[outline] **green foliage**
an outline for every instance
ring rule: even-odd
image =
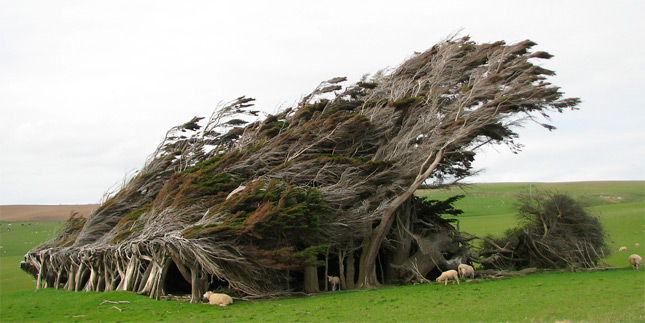
[[[315,103],[308,105],[305,106],[297,110],[295,117],[295,119],[297,119],[310,120],[316,112],[322,112],[324,108],[328,105],[329,101],[330,100],[324,99],[321,100]]]
[[[215,156],[198,163],[194,166],[182,171],[182,174],[192,174],[200,172],[207,172],[211,171],[217,167],[219,163],[223,156],[224,155],[219,155]]]
[[[336,103],[329,108],[332,110],[339,110],[349,112],[353,112],[355,109],[363,104],[363,101],[359,100],[345,100],[341,99],[334,102]]]
[[[173,197],[166,199],[169,203],[175,203],[182,206],[193,204],[214,205],[224,200],[227,195],[244,181],[244,179],[222,171],[226,166],[231,164],[238,160],[242,155],[248,152],[235,151],[227,154],[215,156],[181,172],[172,176],[164,186],[157,199],[162,199],[165,197]]]
[[[475,158],[475,154],[470,151],[457,151],[444,157],[442,161],[438,166],[433,176],[433,179],[438,180],[443,180],[447,178],[465,178],[471,175],[472,164]]]
[[[318,260],[318,256],[323,253],[331,246],[328,244],[323,244],[321,245],[311,246],[306,248],[300,252],[297,253],[297,257],[298,257],[301,263],[307,266],[324,266],[324,260]]]
[[[125,229],[121,231],[112,239],[111,244],[116,244],[128,238],[131,234],[135,232],[134,230],[130,229]]]
[[[389,105],[397,109],[401,109],[421,101],[425,99],[425,97],[421,96],[417,96],[419,97],[405,97],[393,102],[390,102]]]
[[[141,231],[143,228],[143,223],[137,223],[137,221],[144,213],[148,212],[152,208],[152,204],[147,204],[142,207],[124,216],[117,224],[115,228],[120,228],[120,230],[115,236],[110,243],[112,244],[116,244],[130,237],[133,233]]]
[[[247,249],[259,259],[277,268],[284,269],[302,268],[305,263],[312,263],[311,255],[318,252],[315,235],[320,231],[319,217],[328,209],[319,191],[314,188],[308,188],[304,189],[285,185],[276,179],[268,182],[260,181],[248,183],[245,189],[212,209],[212,214],[224,214],[225,220],[221,223],[213,223],[205,225],[194,225],[184,230],[183,237],[190,238],[211,237],[220,239],[226,236],[234,236],[251,243],[252,247]]]
[[[260,128],[260,130],[265,136],[269,137],[273,137],[280,133],[281,130],[287,128],[289,124],[285,119],[279,119],[279,116],[269,115]]]
[[[278,235],[282,232],[296,234],[296,230],[314,231],[319,230],[318,223],[318,217],[326,208],[320,192],[314,188],[301,189],[290,186],[284,187],[279,181],[272,181],[265,185],[255,185],[248,193],[244,192],[226,208],[233,216],[230,223],[234,225],[239,224],[243,225],[245,230],[254,232],[254,235],[263,236],[265,232],[274,235]]]
[[[357,85],[361,87],[369,89],[373,89],[377,87],[378,84],[375,82],[358,82]]]
[[[201,226],[193,226],[184,231],[184,236],[190,238],[209,235],[215,232],[220,232],[226,230],[235,230],[259,239],[279,239],[286,241],[304,242],[308,231],[310,233],[319,230],[318,216],[327,209],[319,191],[314,188],[303,189],[284,185],[276,179],[268,182],[258,181],[248,184],[246,189],[216,207],[212,213],[224,212],[227,216],[224,223]],[[284,235],[287,239],[281,239]]]
[[[443,200],[438,200],[424,199],[415,197],[416,204],[415,205],[418,209],[417,213],[420,215],[451,215],[456,216],[464,213],[463,210],[455,208],[453,204],[464,197],[466,195],[456,195]]]
[[[147,204],[142,207],[124,216],[117,224],[117,226],[124,226],[132,223],[139,219],[139,217],[150,210],[152,206],[151,204]]]

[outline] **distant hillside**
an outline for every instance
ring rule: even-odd
[[[77,212],[86,217],[100,205],[97,204],[86,204],[82,205],[4,205],[0,206],[0,221],[42,221],[65,220],[70,217],[71,212]]]

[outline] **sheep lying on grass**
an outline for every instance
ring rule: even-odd
[[[208,291],[203,296],[204,300],[208,300],[209,304],[214,305],[225,306],[233,304],[233,299],[228,295],[227,294],[215,293]]]
[[[439,283],[444,281],[446,286],[448,282],[448,280],[452,279],[456,281],[458,285],[459,283],[460,285],[458,272],[454,270],[448,270],[444,272],[435,280]]]
[[[642,257],[637,254],[633,254],[629,256],[629,261],[630,263],[633,268],[638,270],[639,269],[641,264],[642,264]]]
[[[465,264],[460,264],[458,267],[458,272],[460,277],[462,277],[462,278],[467,276],[471,278],[474,278],[474,269],[472,266]]]
[[[340,289],[340,278],[336,276],[327,276],[328,278],[328,282],[331,283],[332,287],[332,291],[335,291],[338,286],[339,291]]]
[[[625,246],[623,246],[619,248],[619,252],[623,252],[627,250],[627,247]]]

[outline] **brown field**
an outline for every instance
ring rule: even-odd
[[[66,220],[70,217],[71,212],[77,212],[86,217],[100,205],[97,204],[87,204],[83,205],[4,205],[0,206],[0,220],[13,222],[20,221],[43,221]]]

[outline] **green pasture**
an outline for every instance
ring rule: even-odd
[[[251,301],[237,301],[234,305],[224,308],[202,304],[191,304],[181,301],[157,301],[128,292],[90,293],[45,289],[36,291],[34,278],[20,270],[19,264],[24,254],[38,244],[52,238],[61,226],[61,222],[13,222],[10,228],[7,221],[0,224],[0,322],[30,322],[51,321],[55,322],[210,321],[336,321],[475,322],[552,322],[559,320],[599,322],[645,322],[645,270],[636,271],[627,268],[627,256],[632,253],[645,254],[633,244],[637,242],[645,246],[645,182],[601,182],[542,184],[484,184],[438,191],[417,191],[418,195],[440,200],[456,194],[466,194],[456,205],[466,212],[458,217],[461,230],[478,235],[499,234],[516,225],[513,206],[518,193],[549,189],[568,193],[584,202],[588,210],[600,217],[605,227],[613,253],[605,261],[609,264],[626,269],[597,272],[570,273],[552,272],[502,280],[478,281],[456,285],[428,284],[326,293],[313,296]],[[100,304],[105,300],[130,302],[119,304]],[[627,253],[618,253],[618,248],[623,245],[628,247]]]
[[[26,253],[34,247],[43,242],[51,239],[55,237],[60,227],[64,221],[13,222],[0,221],[0,293],[15,291],[20,291],[33,290],[35,286],[35,282],[33,277],[20,269],[19,265]]]
[[[413,322],[552,322],[559,320],[605,322],[642,322],[645,318],[645,304],[643,291],[645,287],[645,271],[624,269],[603,272],[569,273],[545,273],[510,279],[469,283],[458,285],[427,284],[319,294],[315,296],[253,301],[239,301],[226,308],[204,304],[193,304],[177,301],[154,301],[144,296],[123,292],[70,292],[50,289],[4,294],[0,308],[3,322],[38,322],[42,321],[67,322],[166,321],[196,322],[219,321],[250,321],[295,322],[300,321]],[[130,302],[118,304],[103,303],[104,300]]]

